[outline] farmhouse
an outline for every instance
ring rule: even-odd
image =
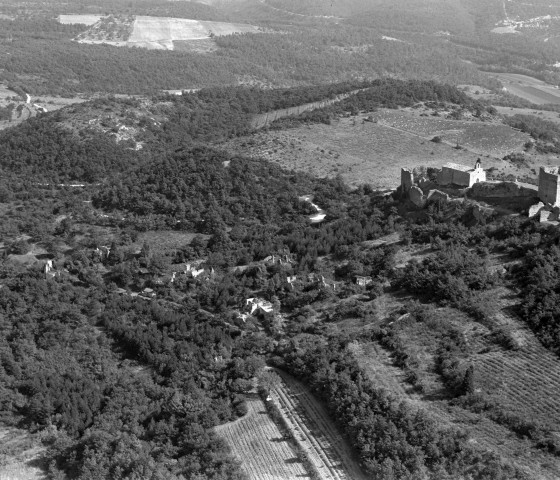
[[[355,279],[355,283],[360,286],[362,287],[366,287],[367,286],[373,282],[373,280],[371,277],[367,276],[356,276]]]
[[[248,311],[249,309],[250,314],[259,313],[263,314],[265,313],[269,313],[273,311],[273,307],[271,303],[265,300],[258,298],[248,298],[246,301],[246,307]]]
[[[486,181],[486,173],[481,166],[480,161],[477,161],[474,168],[471,168],[467,166],[453,163],[448,163],[442,167],[442,169],[437,178],[437,183],[440,185],[454,185],[467,187],[471,187],[476,183]]]
[[[553,206],[560,206],[560,167],[552,166],[544,166],[540,167],[539,176],[539,184],[538,193],[540,200],[546,204],[550,204]]]

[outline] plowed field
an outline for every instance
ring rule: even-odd
[[[216,432],[227,441],[231,448],[233,453],[240,461],[243,469],[251,480],[285,480],[309,478],[304,466],[298,459],[295,452],[288,441],[284,439],[279,429],[267,414],[264,404],[260,399],[249,399],[247,403],[248,413],[242,418],[230,423],[216,427]]]
[[[300,382],[286,373],[279,371],[282,381],[280,385],[271,395],[273,399],[278,405],[283,416],[301,447],[307,452],[308,456],[323,480],[366,480],[349,447],[321,404],[316,400],[311,392]]]

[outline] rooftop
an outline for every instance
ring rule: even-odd
[[[558,175],[559,173],[560,167],[556,166],[542,166],[541,169],[542,170],[547,173],[549,174],[553,174]]]
[[[471,167],[455,163],[450,162],[443,165],[443,168],[447,168],[455,170],[466,172],[474,170]]]

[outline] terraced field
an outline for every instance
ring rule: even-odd
[[[215,428],[216,433],[227,441],[233,453],[240,461],[244,470],[251,480],[286,480],[300,478],[310,478],[303,465],[298,459],[295,452],[278,428],[268,415],[261,399],[253,398],[247,400],[248,413],[243,417],[233,422],[219,426]]]

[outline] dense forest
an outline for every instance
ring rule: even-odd
[[[0,42],[0,51],[5,60],[0,80],[35,95],[46,94],[70,95],[100,92],[138,94],[152,93],[166,89],[186,89],[217,85],[235,85],[242,82],[279,86],[308,84],[377,78],[388,73],[406,78],[441,79],[453,84],[472,83],[491,86],[492,82],[479,74],[475,68],[456,59],[438,39],[406,38],[402,41],[390,41],[382,39],[378,32],[365,27],[334,25],[325,30],[321,25],[311,25],[302,30],[297,27],[282,26],[280,32],[224,36],[215,39],[218,50],[210,55],[175,51],[156,51],[113,47],[106,45],[84,45],[72,41],[79,31],[76,25],[61,25],[53,20],[12,20],[0,20],[0,34],[10,41]],[[280,34],[286,28],[290,29],[290,35]],[[103,63],[104,69],[94,68]]]

